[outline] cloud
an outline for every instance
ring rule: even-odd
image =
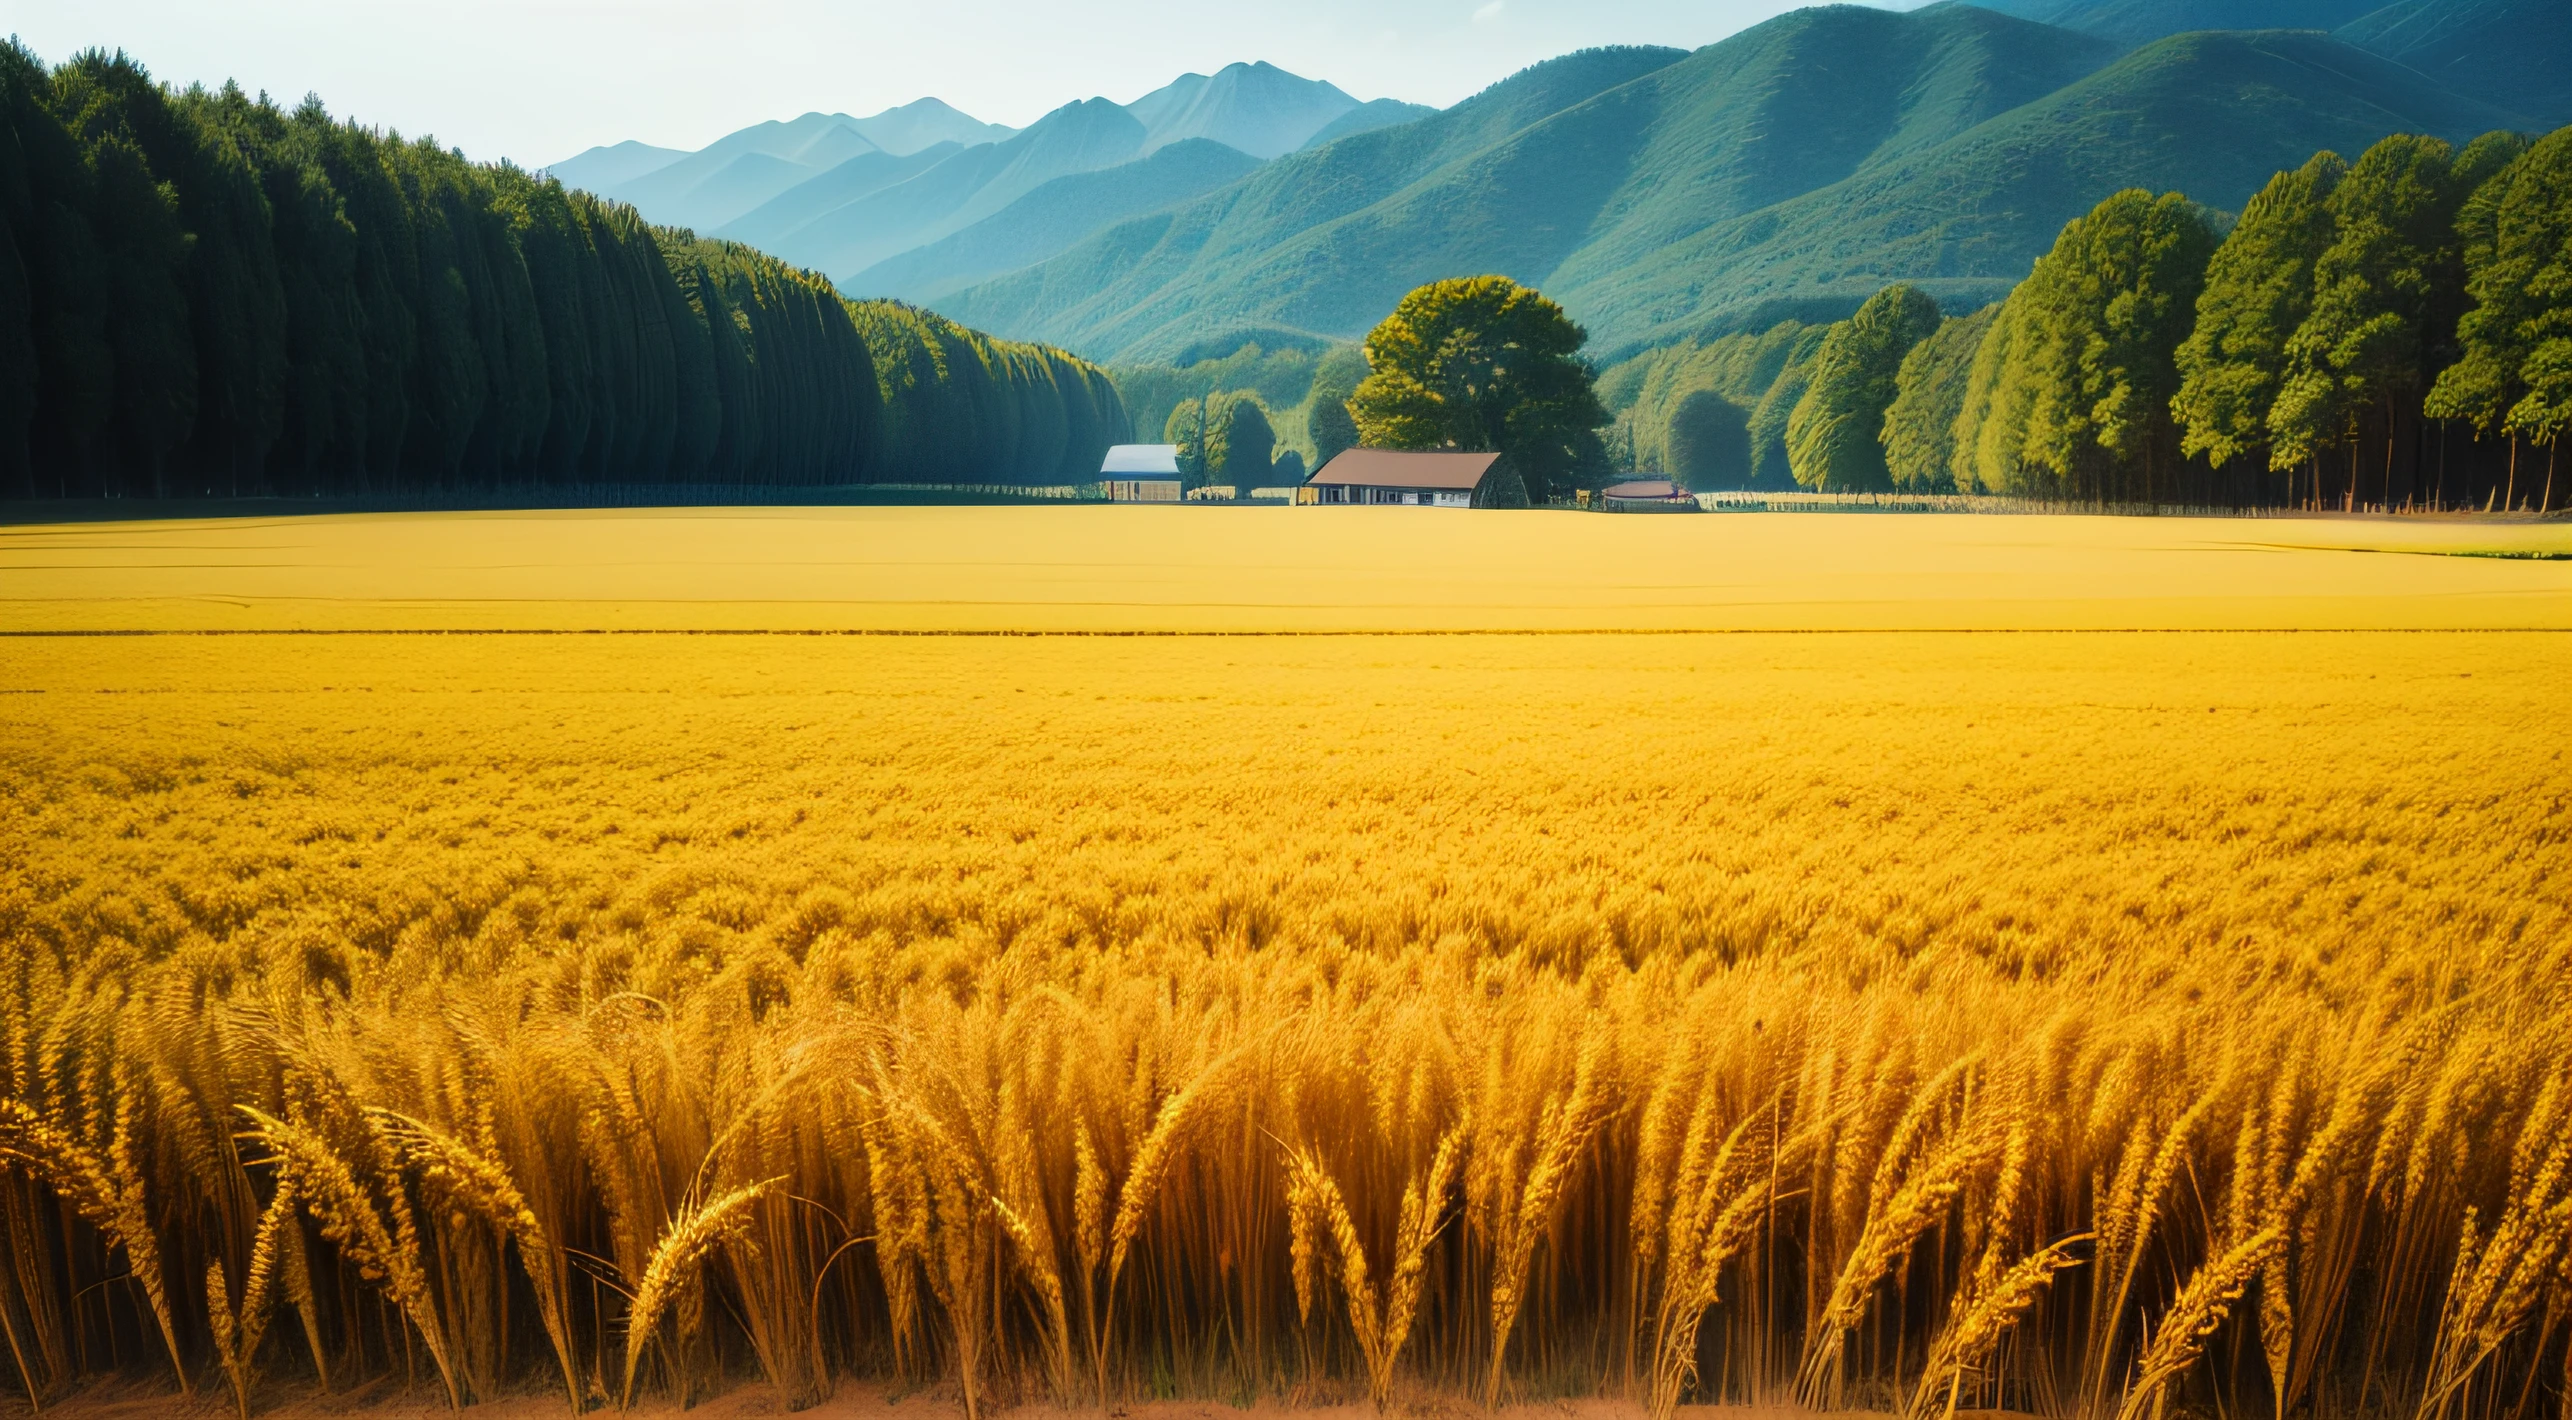
[[[1507,0],[1489,0],[1472,13],[1472,20],[1476,23],[1486,23],[1497,19],[1504,10]]]

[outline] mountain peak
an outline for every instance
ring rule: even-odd
[[[852,121],[856,128],[878,147],[896,156],[908,156],[941,142],[955,142],[966,146],[1005,139],[1017,131],[1003,125],[984,123],[932,96],[887,109],[867,118]]]
[[[1359,106],[1358,101],[1326,81],[1306,79],[1265,61],[1235,61],[1208,76],[1190,72],[1125,106],[1147,129],[1146,152],[1187,138],[1204,137],[1265,160],[1296,150],[1337,119]]]

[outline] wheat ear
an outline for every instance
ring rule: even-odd
[[[1915,1420],[1928,1416],[1941,1389],[1947,1393],[1938,1415],[1952,1417],[1964,1375],[1981,1369],[1992,1350],[2048,1287],[2056,1273],[2081,1263],[2075,1250],[2092,1240],[2091,1235],[2082,1234],[2055,1242],[2011,1266],[1988,1290],[1973,1296],[1933,1344],[1907,1413]]]
[[[2130,1387],[2117,1414],[2117,1420],[2136,1420],[2148,1410],[2164,1388],[2194,1365],[2209,1338],[2222,1325],[2232,1305],[2285,1245],[2285,1233],[2273,1224],[2249,1236],[2226,1253],[2199,1265],[2150,1334],[2134,1385]]]
[[[281,1240],[284,1229],[292,1224],[296,1206],[292,1181],[281,1181],[273,1199],[261,1216],[256,1232],[241,1305],[237,1315],[230,1302],[228,1281],[220,1259],[210,1262],[206,1280],[209,1318],[219,1358],[234,1392],[237,1415],[247,1420],[250,1388],[255,1378],[253,1367],[268,1321],[271,1292],[276,1282],[284,1249]]]
[[[695,1268],[712,1250],[740,1232],[749,1206],[781,1179],[771,1179],[732,1190],[698,1206],[682,1207],[650,1255],[629,1314],[627,1344],[620,1394],[620,1408],[630,1408],[632,1388],[643,1344],[652,1338],[663,1310],[694,1280]]]

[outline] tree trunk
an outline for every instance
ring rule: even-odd
[[[2385,443],[2385,461],[2383,475],[2383,509],[2389,513],[2392,509],[2392,487],[2399,423],[2398,413],[2389,398],[2386,411],[2387,423]]]

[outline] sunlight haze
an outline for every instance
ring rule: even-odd
[[[1229,62],[1264,60],[1354,94],[1446,106],[1527,65],[1582,47],[1611,44],[1702,45],[1795,6],[1794,0],[1315,0],[1311,3],[1213,6],[1162,0],[1071,7],[1039,0],[980,0],[932,5],[766,0],[712,7],[669,0],[456,0],[435,6],[254,0],[214,7],[190,0],[23,0],[6,25],[52,63],[90,46],[125,47],[164,81],[216,85],[229,78],[288,102],[316,91],[335,114],[435,137],[480,161],[506,157],[532,167],[625,139],[690,150],[752,123],[818,110],[863,115],[931,94],[986,121],[1022,127],[1058,105],[1096,96],[1128,102],[1186,72],[1210,73]]]

